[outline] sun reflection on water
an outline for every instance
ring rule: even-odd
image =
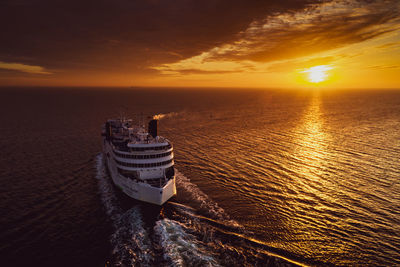
[[[320,171],[327,152],[327,143],[329,136],[323,128],[323,118],[320,106],[321,106],[321,100],[320,96],[317,92],[312,98],[309,106],[305,113],[302,121],[296,129],[296,143],[297,145],[295,153],[298,159],[304,163],[302,173],[309,178],[315,179],[319,179]]]
[[[293,193],[288,197],[289,201],[288,205],[291,212],[296,214],[296,221],[287,222],[290,226],[293,235],[295,235],[299,245],[299,249],[306,252],[310,255],[314,255],[317,250],[324,248],[327,253],[343,253],[345,249],[345,245],[341,244],[327,244],[326,233],[321,233],[324,231],[329,231],[329,222],[324,220],[325,209],[331,209],[323,203],[335,203],[335,196],[330,194],[336,185],[327,176],[327,169],[329,165],[330,157],[329,143],[331,142],[331,136],[324,127],[324,119],[320,94],[316,91],[311,99],[308,107],[305,111],[302,119],[294,130],[293,162],[291,168],[298,174],[290,186]]]

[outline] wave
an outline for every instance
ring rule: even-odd
[[[165,250],[164,256],[171,261],[174,266],[185,266],[191,264],[203,266],[212,266],[216,265],[229,266],[292,266],[303,265],[298,262],[289,258],[297,258],[293,255],[290,255],[286,252],[268,245],[268,244],[254,238],[251,233],[216,220],[197,214],[197,211],[191,207],[179,203],[169,202],[168,204],[173,207],[171,212],[167,207],[164,213],[168,218],[158,222],[155,228],[155,232],[161,232],[162,245]],[[187,258],[186,251],[190,248],[195,251],[191,258]],[[211,258],[203,258],[205,252]],[[181,256],[178,252],[182,252],[186,255]],[[182,238],[189,243],[181,242]],[[200,250],[200,255],[195,254]]]
[[[191,265],[198,266],[220,266],[216,258],[214,257],[212,252],[200,241],[193,235],[187,232],[184,225],[172,220],[166,218],[156,222],[156,226],[154,228],[155,234],[158,236],[160,244],[163,248],[164,252],[164,259],[169,260],[172,264],[172,266],[187,266]]]
[[[112,257],[113,265],[118,266],[135,266],[139,265],[146,266],[150,266],[154,261],[154,253],[149,235],[144,226],[141,209],[139,205],[137,205],[124,212],[120,206],[113,186],[107,176],[102,154],[99,154],[96,159],[96,177],[99,181],[99,189],[101,197],[106,213],[111,219],[114,232],[111,236],[111,244],[113,248],[112,253]]]
[[[177,170],[175,169],[177,186],[187,192],[184,196],[190,198],[190,203],[194,206],[202,213],[214,219],[216,219],[230,225],[239,228],[243,228],[239,223],[232,219],[230,217],[223,208],[222,208],[216,203],[195,184],[190,181],[191,180]]]
[[[228,214],[185,176],[177,170],[177,184],[190,195],[190,206],[170,201],[164,206],[158,216],[153,222],[153,232],[144,220],[143,204],[136,204],[124,211],[105,168],[102,153],[96,157],[96,167],[99,191],[105,210],[111,221],[113,229],[110,239],[112,248],[111,257],[112,266],[244,266],[261,265],[265,263],[275,266],[291,266],[293,262],[273,254],[267,245],[252,239],[242,226],[230,218]]]
[[[113,254],[117,257],[114,261],[114,265],[119,266],[136,266],[139,264],[145,266],[153,265],[154,259],[154,253],[152,243],[148,233],[144,226],[141,210],[137,205],[122,214],[119,220],[114,224],[115,228],[115,232],[112,234],[111,241],[114,247]]]

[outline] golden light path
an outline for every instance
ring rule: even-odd
[[[320,66],[315,66],[305,70],[304,73],[308,73],[308,78],[310,82],[315,83],[319,83],[325,81],[328,75],[327,72],[328,71],[332,69],[332,67],[328,65],[318,65]]]

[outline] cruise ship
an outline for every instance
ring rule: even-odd
[[[169,140],[157,135],[157,127],[158,121],[154,119],[148,122],[148,132],[143,125],[133,125],[132,120],[120,119],[111,119],[106,121],[102,128],[103,144],[103,150],[105,161],[114,184],[130,197],[145,202],[161,205],[176,194],[176,186],[174,166],[173,147]]]

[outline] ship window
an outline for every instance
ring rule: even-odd
[[[135,180],[140,180],[137,171],[129,171],[118,168],[117,169],[119,174],[120,174],[127,178]]]
[[[140,159],[144,159],[157,158],[164,157],[168,156],[172,154],[172,151],[170,151],[164,153],[152,155],[129,155],[116,152],[114,152],[115,156],[123,158]]]
[[[173,160],[171,159],[163,162],[151,163],[140,164],[134,163],[129,163],[123,162],[116,160],[117,164],[121,165],[122,166],[137,168],[141,168],[146,167],[146,168],[160,166],[166,165],[170,164]]]
[[[173,166],[169,167],[169,168],[165,170],[165,175],[168,180],[170,180],[175,174],[174,167]]]
[[[155,150],[163,150],[170,149],[172,147],[171,144],[169,144],[165,146],[149,147],[134,147],[130,149],[133,151],[138,151]]]

